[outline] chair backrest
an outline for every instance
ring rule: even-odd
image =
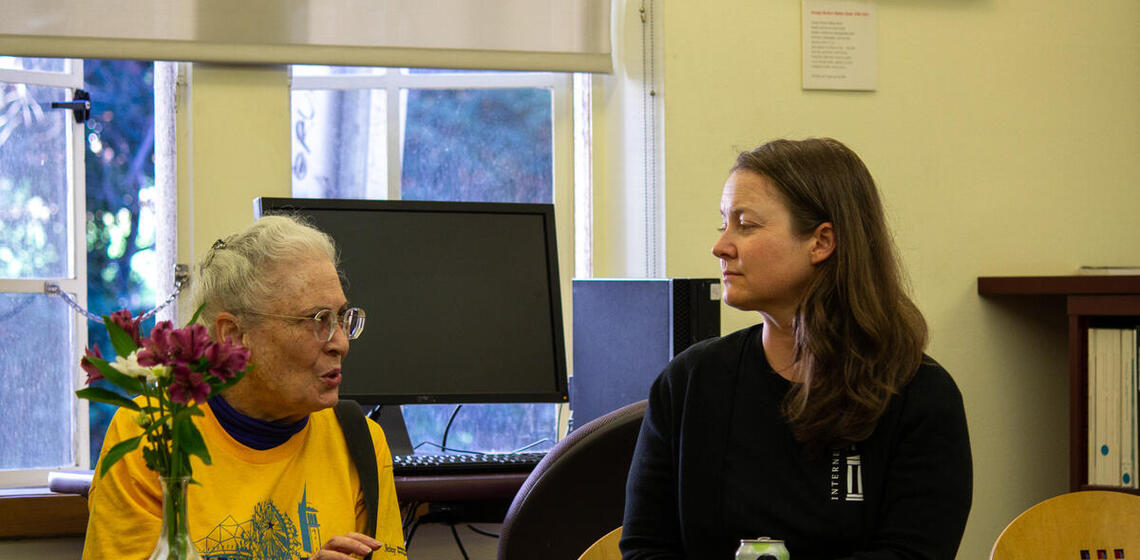
[[[646,404],[641,400],[595,419],[573,431],[555,446],[534,469],[516,495],[506,515],[501,529],[497,556],[499,560],[574,560],[596,540],[622,524],[625,499],[625,484]]]
[[[577,559],[580,560],[621,560],[622,555],[619,547],[619,543],[623,529],[619,526],[596,541]]]
[[[1088,559],[1140,558],[1140,496],[1114,491],[1080,491],[1065,494],[1046,500],[1028,509],[1008,524],[996,541],[990,556],[991,560]]]

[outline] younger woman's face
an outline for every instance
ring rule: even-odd
[[[795,234],[789,210],[780,193],[766,176],[739,169],[731,174],[724,185],[721,202],[721,235],[711,250],[720,261],[726,303],[738,309],[763,312],[778,318],[790,319],[812,275],[814,267],[812,257],[813,237]]]

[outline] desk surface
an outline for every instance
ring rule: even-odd
[[[423,502],[447,502],[501,500],[511,501],[530,473],[516,473],[453,475],[403,476],[395,476],[395,483],[397,496],[400,502],[418,501]]]

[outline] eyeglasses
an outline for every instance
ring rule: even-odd
[[[310,316],[295,316],[249,311],[250,314],[299,321],[313,321],[313,334],[317,341],[323,344],[329,342],[333,337],[338,327],[343,329],[348,339],[353,340],[358,339],[364,329],[366,314],[361,308],[353,307],[343,311],[338,314],[330,309],[323,309]]]

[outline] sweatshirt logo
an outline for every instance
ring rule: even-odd
[[[833,450],[831,459],[829,497],[831,501],[860,502],[864,500],[861,459],[856,448],[854,445],[845,450]]]

